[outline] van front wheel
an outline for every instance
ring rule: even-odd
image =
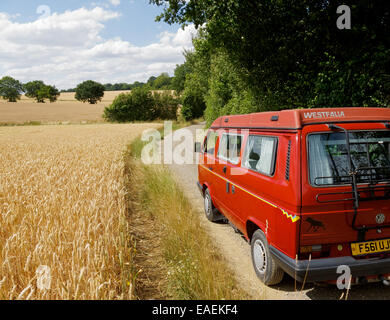
[[[204,209],[206,217],[209,221],[214,222],[218,220],[219,216],[218,210],[214,207],[210,193],[208,189],[206,189],[204,195]]]
[[[270,253],[269,248],[268,242],[264,233],[259,229],[253,234],[251,241],[251,252],[253,265],[256,273],[259,278],[264,284],[269,285],[275,285],[281,282],[284,276],[284,272],[275,262],[273,258]]]

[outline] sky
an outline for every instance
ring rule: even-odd
[[[176,65],[184,62],[183,52],[192,48],[192,38],[196,31],[194,27],[190,25],[183,30],[179,25],[169,25],[163,22],[155,22],[156,17],[164,8],[149,4],[149,0],[97,0],[91,1],[69,0],[65,1],[53,0],[0,0],[0,77],[10,76],[24,83],[33,80],[41,80],[60,89],[75,88],[81,81],[92,80],[104,83],[132,83],[136,81],[146,82],[150,76],[157,76],[164,72],[172,75]]]

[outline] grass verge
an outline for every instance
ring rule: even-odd
[[[213,245],[211,239],[202,227],[200,218],[187,199],[167,168],[161,165],[146,166],[142,164],[138,157],[143,142],[138,139],[131,144],[124,156],[125,160],[126,185],[133,239],[136,243],[136,252],[134,260],[137,270],[136,293],[140,299],[187,299],[196,300],[247,299],[248,297],[236,284],[234,277],[228,270],[226,262]]]
[[[139,138],[133,141],[128,148],[128,156],[130,156],[134,158],[140,158],[143,147],[148,143],[150,142],[146,141],[143,141],[139,136]],[[202,119],[198,119],[196,120],[188,121],[172,122],[172,132],[190,125],[197,124],[202,121]],[[163,140],[164,138],[164,128],[163,126],[159,129],[158,130]]]

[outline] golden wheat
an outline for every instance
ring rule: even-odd
[[[131,247],[128,240],[122,153],[126,144],[141,133],[143,129],[159,126],[138,124],[128,125],[103,124],[99,125],[13,127],[0,127],[0,299],[132,299],[131,258]]]

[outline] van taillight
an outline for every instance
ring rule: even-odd
[[[330,245],[312,245],[308,246],[301,246],[299,252],[300,252],[299,257],[299,259],[304,259],[302,260],[309,259],[310,255],[311,257],[312,258],[318,258],[325,257],[329,256],[330,252]]]

